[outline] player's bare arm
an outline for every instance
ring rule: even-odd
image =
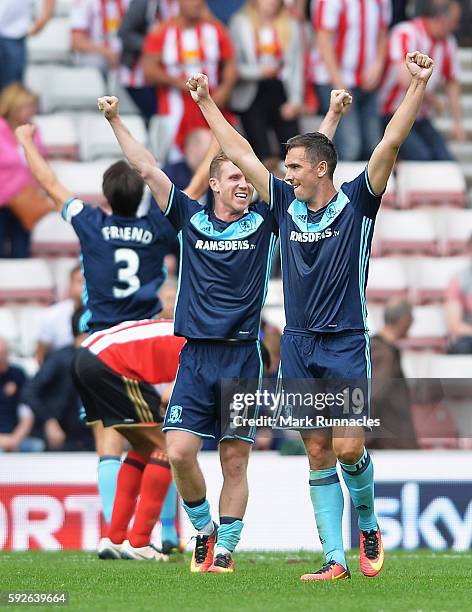
[[[209,94],[208,78],[205,74],[198,73],[188,80],[187,84],[193,99],[199,106],[212,131],[219,143],[223,151],[234,164],[239,167],[245,176],[254,186],[262,200],[269,202],[269,182],[270,176],[269,172],[258,158],[247,140],[233,128],[223,115]]]
[[[162,211],[167,208],[168,202],[172,187],[172,183],[165,173],[160,169],[157,162],[152,154],[140,143],[136,140],[121,119],[119,112],[119,101],[117,97],[113,96],[106,96],[98,99],[98,106],[104,116],[109,122],[112,128],[123,153],[132,167],[137,171],[148,186]]]
[[[197,169],[188,186],[183,190],[192,200],[197,200],[208,190],[209,182],[209,170],[211,162],[220,150],[219,144],[215,137],[213,136],[208,149],[207,153]]]
[[[332,141],[338,125],[342,118],[348,111],[352,103],[352,96],[346,89],[336,89],[331,91],[330,104],[328,111],[321,124],[318,131],[326,136]]]
[[[428,81],[433,71],[434,63],[430,57],[417,51],[406,54],[406,66],[410,74],[410,84],[402,102],[387,126],[383,138],[374,151],[368,163],[368,175],[371,188],[376,194],[380,194],[384,191],[393,168],[400,148],[410,132],[422,105]]]
[[[39,151],[34,141],[35,126],[31,124],[24,124],[15,129],[15,134],[17,139],[23,148],[27,162],[32,174],[40,185],[52,199],[57,210],[61,211],[65,202],[73,197],[71,193],[62,185],[55,174]]]

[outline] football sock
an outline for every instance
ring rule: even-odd
[[[215,551],[215,555],[220,554],[232,553],[235,549],[240,539],[241,532],[244,525],[243,521],[239,518],[222,516],[220,519],[220,525],[218,529],[217,540]]]
[[[211,535],[214,530],[214,525],[211,517],[209,504],[205,496],[201,500],[190,502],[183,500],[182,505],[195,529],[202,535]]]
[[[347,568],[344,551],[342,533],[342,519],[344,504],[343,495],[335,466],[326,469],[316,470],[310,470],[310,495],[314,511],[316,524],[327,563],[333,560]]]
[[[162,526],[162,537],[161,535],[162,542],[171,542],[178,545],[179,540],[175,524],[177,509],[177,492],[175,483],[171,480],[161,511],[160,518]]]
[[[129,535],[129,541],[132,547],[141,547],[149,545],[152,531],[159,517],[163,503],[167,493],[168,488],[172,478],[169,461],[166,454],[160,452],[152,454],[144,470],[140,490],[140,498],[137,507],[133,526]]]
[[[107,524],[110,523],[113,507],[117,483],[118,472],[119,472],[121,465],[121,460],[119,456],[105,455],[99,458],[98,469],[98,487],[99,495],[101,500],[103,516]]]
[[[374,473],[373,464],[370,456],[365,447],[361,457],[354,465],[340,463],[342,470],[343,479],[349,491],[353,503],[358,514],[358,521],[359,529],[364,531],[377,530],[378,526],[376,517],[374,511]]]
[[[128,526],[135,509],[137,497],[139,493],[143,473],[146,466],[147,458],[139,454],[134,451],[130,450],[123,462],[118,475],[115,500],[108,536],[114,544],[121,544],[126,538]]]

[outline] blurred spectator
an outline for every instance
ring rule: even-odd
[[[28,437],[34,425],[34,415],[30,409],[20,403],[21,392],[26,380],[26,376],[22,369],[9,363],[9,349],[6,341],[0,337],[0,452],[38,452],[44,450],[44,442],[38,438]]]
[[[378,115],[378,101],[377,90],[384,70],[388,44],[388,27],[391,17],[391,9],[390,0],[312,0],[312,15],[314,27],[316,31],[316,51],[312,55],[312,77],[323,115],[327,112],[329,107],[331,89],[349,89],[353,95],[352,108],[339,125],[334,139],[340,160],[352,161],[370,158],[372,152],[380,139],[380,119]]]
[[[79,322],[84,309],[80,308],[74,312],[72,319],[72,327],[74,339],[74,343],[48,354],[43,364],[33,379],[25,384],[22,396],[23,403],[30,407],[38,420],[44,427],[44,435],[47,442],[48,450],[77,451],[84,450],[94,450],[93,440],[89,429],[79,420],[80,399],[71,376],[71,362],[85,335],[79,333]]]
[[[157,112],[157,100],[155,87],[146,83],[141,63],[141,56],[146,35],[155,22],[160,18],[160,0],[131,0],[129,7],[123,18],[119,31],[122,47],[119,72],[120,83],[124,86],[139,109],[147,123]]]
[[[398,23],[405,21],[413,15],[417,0],[391,0],[392,6],[392,15],[391,28]]]
[[[40,321],[36,359],[41,367],[48,352],[59,349],[74,343],[72,331],[72,318],[74,311],[78,309],[82,303],[83,289],[83,277],[81,267],[78,265],[71,270],[68,297],[45,309]]]
[[[260,330],[260,338],[263,343],[264,344],[269,356],[267,362],[267,371],[265,371],[265,376],[272,377],[276,377],[279,369],[280,357],[280,349],[281,333],[279,329],[262,318]]]
[[[445,307],[449,338],[449,353],[456,354],[472,354],[472,260],[470,265],[460,273],[451,279],[446,294],[446,303]],[[467,244],[468,255],[472,258],[472,235]]]
[[[228,32],[220,22],[211,17],[204,0],[180,0],[180,15],[156,26],[147,37],[145,42],[143,63],[145,78],[157,85],[159,114],[167,116],[169,129],[178,148],[171,151],[172,161],[181,158],[181,151],[186,135],[195,128],[208,127],[197,105],[193,103],[186,86],[186,80],[197,72],[203,72],[208,75],[212,95],[219,108],[225,109],[237,77],[233,47]]]
[[[371,438],[369,435],[369,448],[408,449],[413,449],[417,447],[414,427],[411,414],[410,391],[402,369],[400,352],[397,345],[398,341],[406,337],[413,321],[411,304],[403,299],[393,298],[387,304],[384,316],[385,325],[379,333],[371,338],[372,373],[372,418],[379,418],[381,422],[380,430],[373,429]]]
[[[263,162],[274,156],[268,132],[274,130],[278,143],[282,143],[299,133],[298,118],[300,114],[304,97],[304,71],[301,27],[296,19],[291,17],[282,0],[248,0],[244,8],[233,17],[230,24],[230,31],[236,51],[240,79],[235,88],[231,100],[232,109],[239,114],[246,135],[257,155]],[[282,151],[279,144],[274,155],[281,158]]]
[[[460,100],[461,88],[458,78],[459,68],[459,59],[457,53],[457,44],[452,33],[458,28],[461,12],[460,4],[454,0],[431,0],[423,10],[423,15],[411,21],[399,24],[391,32],[388,64],[380,92],[381,112],[386,125],[404,97],[411,78],[405,64],[405,56],[408,51],[417,50],[430,55],[435,63],[435,70],[428,84],[424,105],[408,137],[400,149],[399,157],[406,160],[427,161],[451,160],[452,157],[441,134],[435,129],[431,121],[432,110],[443,112],[445,107],[436,95],[437,88],[445,82],[449,110],[453,120],[452,139],[463,141],[467,138],[463,124]]]
[[[24,156],[14,134],[15,127],[31,122],[37,111],[37,97],[19,83],[13,83],[1,91],[0,99],[0,257],[28,257],[30,253],[30,235],[29,231],[37,220],[52,208],[49,202],[42,194],[28,167]],[[44,155],[45,150],[42,144],[39,130],[35,131],[35,143]]]
[[[53,14],[56,0],[43,0],[41,13],[32,24],[32,2],[25,0],[1,0],[0,5],[0,89],[16,81],[22,81],[26,64],[26,36],[34,35],[41,31]]]
[[[228,24],[231,18],[244,4],[246,0],[224,0],[224,3],[220,0],[208,0],[208,4],[209,8],[216,18],[222,21],[223,23]]]
[[[98,67],[105,75],[110,69],[118,67],[121,48],[121,43],[118,35],[118,31],[125,12],[128,7],[130,0],[75,0],[70,16],[70,20],[72,35],[72,49],[75,53],[75,60],[77,64]]]
[[[211,131],[207,128],[198,128],[189,132],[185,138],[183,146],[184,159],[181,161],[167,164],[163,169],[174,185],[179,189],[184,190],[190,183],[195,173],[207,154],[211,141]],[[202,204],[207,202],[208,192],[203,197]]]

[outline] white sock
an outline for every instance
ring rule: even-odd
[[[207,536],[211,535],[214,531],[214,525],[213,521],[209,521],[202,529],[198,531],[198,535],[203,535]]]
[[[232,553],[228,549],[221,545],[217,545],[215,548],[214,555],[222,554],[224,555],[229,554],[231,555]]]

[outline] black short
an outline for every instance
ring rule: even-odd
[[[72,364],[72,375],[85,408],[87,425],[102,420],[104,427],[145,426],[151,426],[163,422],[160,407],[160,396],[151,384],[122,376],[110,368],[95,355],[86,348],[81,348],[77,352]]]

